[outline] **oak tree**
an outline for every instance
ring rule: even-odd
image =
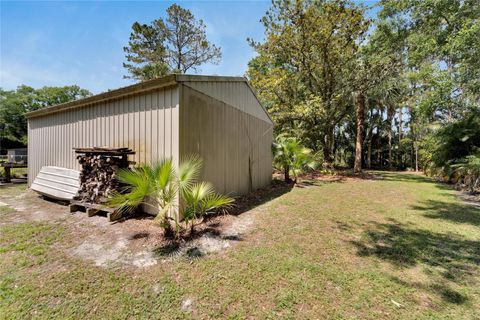
[[[4,90],[0,88],[0,123],[3,125],[0,129],[0,137],[2,140],[2,146],[17,146],[26,145],[27,141],[27,121],[25,117],[25,113],[46,107],[68,102],[74,100],[84,98],[91,95],[89,91],[76,85],[60,87],[44,87],[37,89],[23,85],[14,90]]]
[[[258,54],[249,64],[248,75],[277,124],[277,130],[288,131],[295,131],[305,145],[314,150],[323,150],[324,160],[328,165],[333,162],[333,137],[335,128],[351,110],[351,87],[350,76],[355,70],[355,59],[359,44],[364,37],[370,23],[364,16],[364,9],[348,1],[341,0],[319,1],[301,1],[275,0],[262,20],[265,30],[265,42],[261,43],[249,40]]]

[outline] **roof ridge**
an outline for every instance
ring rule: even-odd
[[[157,89],[175,85],[182,82],[193,81],[208,81],[212,82],[216,81],[221,82],[246,82],[248,85],[248,80],[244,77],[207,75],[177,74],[173,73],[159,78],[145,81],[116,89],[104,92],[84,98],[40,109],[26,113],[26,118],[32,118],[67,110],[85,106],[116,99],[127,96],[150,91]]]

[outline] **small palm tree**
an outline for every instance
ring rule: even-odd
[[[116,175],[119,180],[127,185],[126,189],[112,195],[109,201],[109,205],[119,208],[124,211],[130,211],[142,204],[153,207],[159,210],[156,218],[164,229],[166,237],[174,234],[172,220],[178,235],[179,227],[178,216],[179,202],[187,225],[190,223],[192,232],[194,220],[215,209],[228,206],[232,203],[234,199],[215,193],[211,184],[203,182],[197,183],[202,163],[198,157],[193,156],[183,160],[179,166],[178,170],[175,170],[172,159],[166,159],[152,165],[144,164],[129,170],[122,170]]]
[[[190,223],[191,234],[194,230],[194,221],[199,218],[202,217],[209,212],[219,208],[224,208],[229,206],[233,203],[233,199],[229,197],[216,193],[212,185],[207,182],[198,182],[200,183],[195,183],[190,187],[185,190],[182,194],[182,198],[185,204],[183,212],[183,216],[187,225]]]
[[[272,147],[275,167],[284,172],[285,181],[291,182],[290,174],[294,175],[294,181],[296,182],[298,175],[304,171],[307,168],[315,169],[317,165],[316,161],[315,161],[310,149],[306,148],[295,138],[282,136],[278,136]]]
[[[197,182],[200,172],[202,164],[201,160],[196,155],[185,159],[179,166],[178,180],[179,192],[181,198],[182,212],[185,223],[188,227],[190,223],[190,230],[193,234],[195,220],[202,217],[206,214],[219,208],[228,208],[234,201],[232,198],[216,193],[212,185],[207,182]]]
[[[143,164],[131,169],[123,169],[117,173],[117,179],[121,182],[127,185],[122,192],[117,192],[112,195],[109,200],[109,205],[115,207],[119,207],[121,211],[130,212],[142,204],[159,210],[156,219],[161,221],[160,222],[165,231],[165,235],[169,236],[173,234],[173,230],[171,220],[171,215],[175,208],[176,198],[177,192],[176,173],[171,159],[166,159],[151,165]]]

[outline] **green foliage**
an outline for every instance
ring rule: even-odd
[[[195,70],[201,65],[208,62],[217,64],[221,57],[221,52],[219,48],[207,40],[205,31],[206,27],[202,20],[196,20],[191,11],[174,4],[167,9],[167,18],[164,20],[160,18],[155,20],[149,24],[141,24],[137,22],[133,24],[128,46],[124,47],[127,61],[124,65],[130,75],[124,77],[140,80],[147,80],[156,78],[172,72],[185,73],[190,69]]]
[[[454,172],[457,183],[460,187],[467,190],[471,193],[480,193],[480,152],[477,152],[477,154],[467,156],[467,157],[458,163],[452,166],[455,170]]]
[[[480,115],[479,111],[473,110],[466,115],[464,119],[441,126],[437,124],[430,127],[428,134],[423,138],[420,144],[420,154],[421,162],[425,172],[430,175],[443,177],[446,180],[458,181],[462,182],[464,178],[470,179],[471,175],[467,172],[473,168],[468,166],[469,163],[474,166],[475,154],[480,147]],[[470,185],[470,183],[465,183],[465,185]]]
[[[131,75],[124,78],[132,78],[145,80],[159,77],[168,73],[168,69],[166,53],[166,47],[164,46],[165,36],[163,30],[165,27],[162,20],[155,20],[151,25],[143,24],[136,22],[132,25],[132,31],[128,45],[128,47],[124,47],[126,58],[129,63],[122,64]]]
[[[178,173],[178,185],[180,193],[183,195],[189,191],[193,186],[195,182],[199,177],[202,165],[202,161],[196,156],[190,156],[183,159],[179,166]]]
[[[26,145],[27,141],[27,121],[25,117],[25,113],[46,107],[63,103],[78,99],[84,98],[92,94],[87,90],[75,85],[71,86],[57,87],[45,87],[38,89],[23,85],[14,90],[9,91],[0,89],[0,122],[3,126],[0,130],[0,139],[2,139],[2,144],[7,144],[5,140],[11,143],[19,145]]]
[[[212,185],[207,182],[195,182],[182,193],[182,199],[184,202],[183,216],[187,225],[190,223],[191,227],[191,230],[193,230],[195,219],[202,217],[210,211],[220,208],[224,208],[229,206],[233,203],[233,199],[229,197],[216,193]]]
[[[183,160],[180,164],[178,172],[178,188],[181,199],[182,213],[186,225],[190,224],[191,231],[193,231],[195,220],[202,217],[212,211],[222,208],[228,208],[233,202],[232,198],[216,193],[212,185],[207,182],[197,182],[202,165],[202,163],[199,158],[194,155]]]
[[[478,61],[478,53],[480,49],[480,30],[479,26],[480,10],[480,3],[475,0],[426,0],[421,2],[414,0],[380,0],[381,10],[379,14],[383,27],[398,31],[401,36],[398,42],[404,46],[409,67],[407,71],[407,76],[412,83],[413,100],[420,108],[424,116],[442,120],[458,119],[462,117],[462,112],[474,102],[478,103],[478,94],[480,74],[480,65]]]
[[[346,1],[338,0],[315,1],[301,0],[295,1],[276,0],[261,21],[265,29],[265,42],[259,43],[249,40],[258,55],[250,61],[247,74],[276,123],[275,134],[294,136],[304,145],[315,151],[322,150],[326,164],[352,165],[354,156],[357,170],[365,163],[368,167],[396,169],[417,168],[447,178],[455,174],[451,166],[472,153],[473,147],[479,145],[475,141],[478,111],[480,100],[480,66],[478,56],[480,49],[480,2],[473,0],[382,0],[378,2],[379,11],[373,27],[365,14],[365,8]]]
[[[451,123],[442,127],[437,131],[435,132],[438,144],[432,159],[434,164],[437,166],[441,166],[450,161],[457,161],[473,153],[476,148],[480,148],[480,112],[475,111],[462,120]]]
[[[168,216],[169,210],[173,208],[177,189],[174,182],[175,176],[172,160],[164,160],[151,165],[143,164],[130,170],[128,169],[121,170],[117,175],[118,180],[128,185],[128,192],[116,194],[110,200],[111,206],[118,206],[122,208],[126,211],[130,211],[142,204],[149,206],[152,205],[151,201],[161,209],[157,217],[163,221],[168,220]]]
[[[295,182],[297,179],[298,175],[306,169],[315,169],[318,163],[315,159],[310,149],[306,148],[295,138],[283,136],[278,136],[272,147],[274,166],[278,169],[284,172],[284,177],[287,182],[291,181],[290,174],[293,175]]]
[[[342,121],[351,108],[352,76],[355,72],[355,60],[359,44],[363,39],[370,23],[364,16],[364,9],[348,1],[339,0],[327,1],[294,1],[280,0],[274,2],[262,20],[265,30],[265,43],[250,42],[259,55],[249,63],[248,75],[277,125],[277,132],[294,132],[302,142],[315,151],[323,150],[325,161],[331,162],[331,153],[333,149],[333,128]]]
[[[174,222],[176,234],[178,235],[181,225],[179,221],[179,213],[183,214],[186,225],[190,224],[192,232],[195,220],[214,210],[227,207],[233,203],[233,199],[222,195],[215,192],[211,184],[204,182],[197,182],[201,168],[201,160],[197,157],[193,156],[187,158],[180,163],[178,170],[175,169],[172,159],[165,159],[152,165],[144,164],[134,168],[120,171],[117,176],[119,180],[127,185],[124,191],[114,193],[109,200],[109,206],[118,207],[126,212],[130,212],[140,205],[150,206],[159,211],[156,218],[164,229],[167,237],[174,232],[171,221]]]

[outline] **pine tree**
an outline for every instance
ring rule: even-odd
[[[218,63],[221,58],[221,49],[208,41],[206,37],[206,26],[202,20],[196,20],[192,12],[174,4],[167,9],[167,17],[165,21],[160,18],[149,24],[142,24],[135,22],[132,26],[132,31],[128,45],[124,49],[127,61],[124,65],[129,74],[124,77],[143,81],[159,77],[171,72],[180,73],[185,73],[189,70],[195,70],[200,66],[206,63]]]

